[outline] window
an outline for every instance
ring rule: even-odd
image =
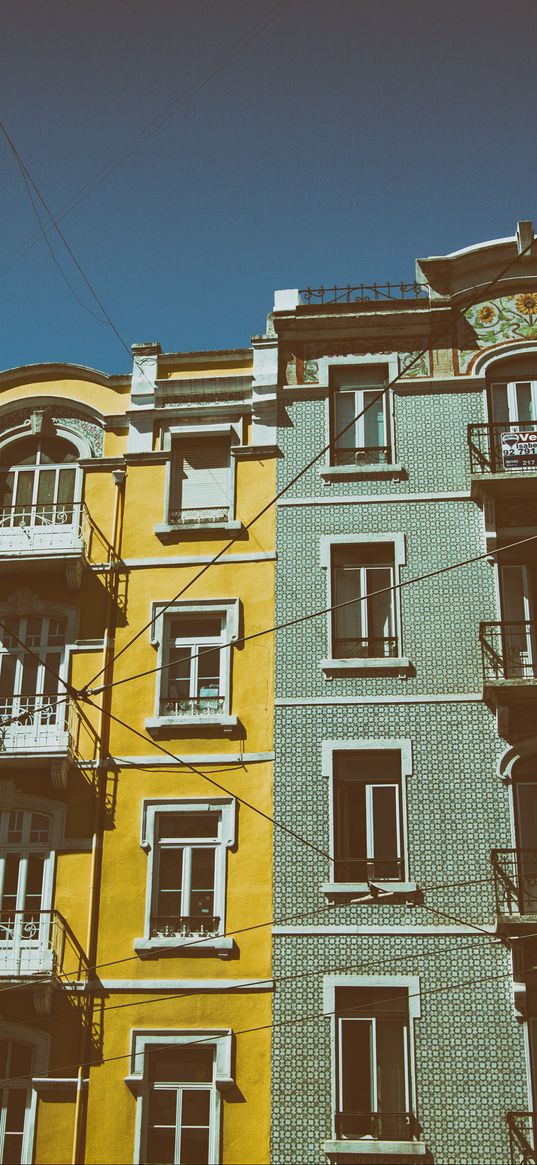
[[[149,1031],[145,1029],[132,1032],[131,1067],[126,1082],[137,1098],[138,1112],[135,1153],[135,1161],[149,1165],[216,1165],[220,1158],[222,1093],[234,1084],[232,1073],[232,1030]]]
[[[0,1042],[0,1162],[4,1165],[19,1165],[32,1159],[33,1122],[31,1077],[33,1072],[34,1048],[30,1045],[19,1041],[3,1039]]]
[[[387,366],[372,364],[337,369],[337,384],[332,395],[332,425],[334,434],[342,433],[334,442],[332,453],[333,464],[337,466],[375,465],[389,463],[392,458],[389,437],[387,406],[388,393],[378,396],[389,379]]]
[[[237,723],[237,716],[230,716],[231,686],[231,642],[238,637],[238,601],[208,602],[202,600],[198,603],[176,605],[168,611],[158,614],[159,603],[154,605],[153,642],[159,645],[159,669],[157,673],[156,718],[146,721],[146,727],[150,730],[174,724],[217,724],[230,727]]]
[[[66,619],[33,615],[11,616],[0,615],[2,626],[0,630],[0,723],[13,717],[21,717],[21,723],[32,724],[38,729],[56,725],[65,720],[66,710],[65,702],[59,705],[56,699],[59,689],[59,681],[51,672],[63,673],[66,636]],[[31,649],[34,655],[27,653],[25,646]]]
[[[170,525],[197,523],[227,522],[232,516],[232,480],[229,436],[191,437],[173,441],[168,521]]]
[[[396,628],[394,592],[388,589],[394,585],[394,547],[391,543],[351,545],[334,547],[332,562],[333,622],[333,656],[348,659],[367,657],[381,658],[398,656],[398,643]]]
[[[24,438],[6,447],[0,459],[0,529],[7,527],[50,526],[70,524],[73,520],[73,507],[76,491],[77,469],[73,462],[78,461],[78,452],[70,443],[58,437],[39,437]]]
[[[495,382],[491,384],[491,393],[493,420],[498,423],[512,424],[517,423],[530,424],[537,421],[537,380],[521,379],[504,382]]]
[[[216,948],[226,950],[233,948],[233,940],[225,937],[226,866],[227,849],[235,842],[235,804],[232,799],[213,798],[206,800],[187,799],[164,803],[156,801],[144,803],[141,843],[149,855],[148,884],[145,937],[135,942],[135,949],[141,954],[170,947],[176,948],[200,938],[200,948],[210,953]]]
[[[15,809],[0,811],[0,973],[17,974],[21,972],[45,970],[50,947],[49,940],[51,920],[50,912],[52,888],[52,858],[50,846],[51,818],[45,813]]]
[[[416,1131],[415,1120],[411,1111],[409,1068],[409,1011],[408,988],[384,986],[359,988],[340,986],[335,989],[336,1033],[336,1096],[335,1135],[338,1140],[374,1139],[404,1141],[412,1139]]]
[[[501,645],[505,678],[535,678],[537,659],[536,626],[534,617],[533,588],[533,564],[502,562],[498,567],[502,623],[501,632]]]
[[[334,883],[365,883],[371,880],[403,880],[405,875],[403,851],[401,788],[401,752],[384,750],[360,750],[334,753]]]
[[[215,1122],[214,1049],[210,1044],[149,1049],[147,1071],[147,1136],[145,1161],[162,1165],[207,1165],[211,1158],[211,1140]]]

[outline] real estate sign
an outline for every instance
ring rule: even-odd
[[[537,429],[533,431],[512,431],[501,434],[501,447],[503,466],[505,470],[537,469]]]

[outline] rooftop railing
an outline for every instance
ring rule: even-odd
[[[511,1165],[536,1165],[537,1161],[536,1145],[537,1141],[536,1133],[537,1129],[537,1114],[533,1112],[514,1111],[506,1113],[506,1118],[508,1126],[510,1146],[510,1157]]]
[[[537,915],[537,849],[495,849],[490,853],[493,873],[497,915],[502,916],[517,915]]]
[[[337,1112],[335,1116],[336,1138],[341,1139],[357,1140],[362,1139],[387,1141],[392,1140],[405,1141],[419,1138],[419,1128],[414,1114],[406,1112]]]
[[[518,471],[523,472],[537,471],[537,422],[512,421],[468,425],[468,439],[471,474],[482,475]]]
[[[0,911],[0,978],[37,978],[47,976],[60,978],[65,974],[71,979],[81,979],[87,975],[88,965],[85,955],[63,916],[55,910]]]
[[[411,281],[405,282],[378,284],[377,283],[340,286],[322,286],[318,288],[307,287],[299,290],[299,294],[305,304],[318,303],[362,303],[386,301],[417,300],[429,300],[429,287],[426,283]]]
[[[526,622],[484,622],[480,624],[480,640],[482,651],[484,681],[513,680],[537,680],[537,621]]]

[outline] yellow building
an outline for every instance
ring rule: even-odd
[[[259,337],[249,349],[164,355],[157,344],[134,346],[132,376],[112,376],[71,365],[31,366],[0,374],[0,888],[0,1054],[1,1060],[0,1163],[126,1162],[237,1163],[268,1161],[271,997],[271,939],[272,633],[254,637],[274,624],[274,509],[247,527],[275,494],[274,338]]]

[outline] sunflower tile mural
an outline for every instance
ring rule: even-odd
[[[537,292],[524,292],[516,295],[506,296],[474,305],[465,312],[466,318],[472,327],[481,346],[487,346],[511,339],[525,339],[537,337]]]

